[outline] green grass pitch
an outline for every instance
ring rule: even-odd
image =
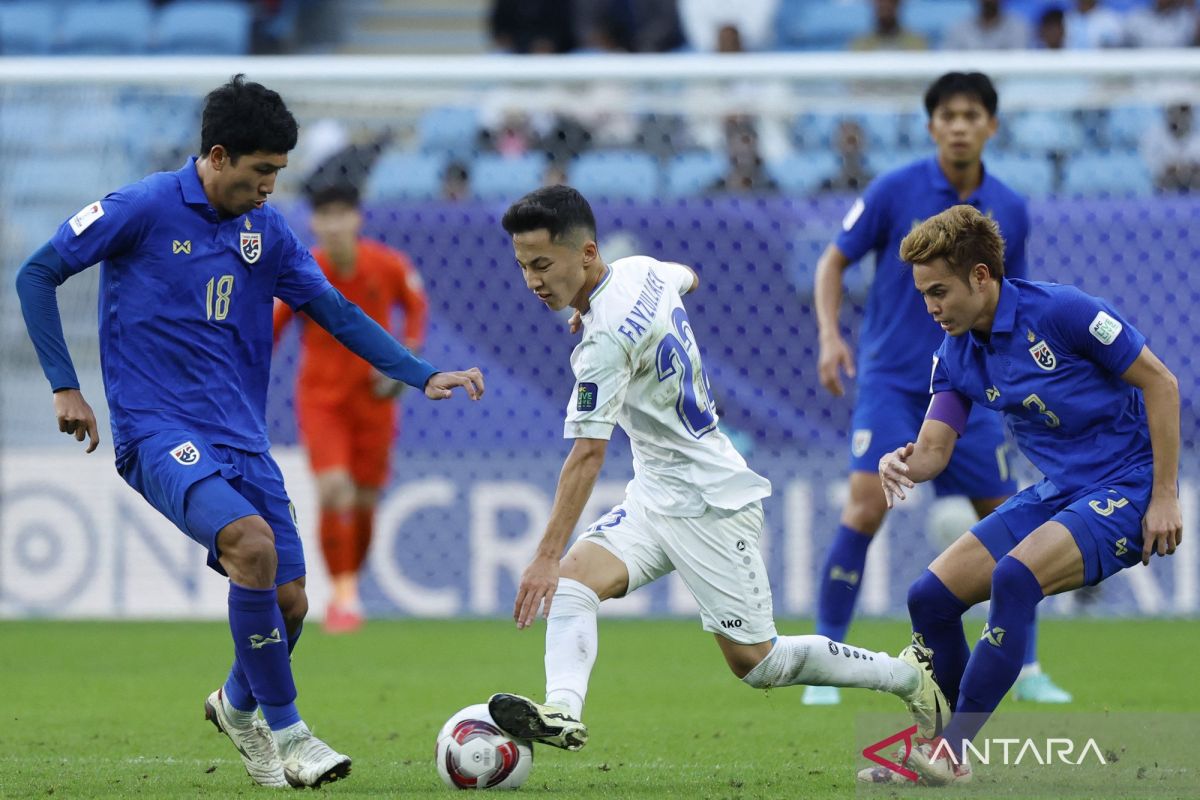
[[[840,708],[803,708],[798,687],[755,693],[729,674],[711,637],[693,621],[602,620],[600,624],[600,649],[586,712],[592,742],[578,754],[539,747],[530,779],[517,795],[566,798],[812,798],[898,795],[887,788],[855,789],[855,720],[865,712],[896,712],[900,704],[891,696],[849,689]],[[265,796],[270,791],[252,785],[229,742],[203,720],[202,700],[222,680],[230,649],[226,627],[215,623],[0,622],[0,797],[114,797],[169,798]],[[351,778],[322,789],[330,796],[450,797],[432,766],[435,732],[450,714],[501,689],[541,697],[543,627],[520,633],[506,620],[371,622],[361,634],[334,638],[311,625],[294,659],[301,711],[315,731],[355,760]],[[1193,668],[1200,658],[1200,620],[1050,621],[1043,624],[1042,661],[1076,696],[1071,712],[1200,712]],[[849,637],[855,644],[895,652],[906,640],[905,623],[866,621],[856,624]],[[782,632],[810,632],[809,622],[781,623]]]

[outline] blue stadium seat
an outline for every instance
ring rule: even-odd
[[[1054,168],[1048,156],[1029,156],[1014,154],[997,153],[991,155],[985,154],[984,162],[987,172],[1026,197],[1050,195],[1054,190]]]
[[[931,147],[917,149],[907,148],[883,148],[870,150],[867,155],[867,163],[873,173],[877,176],[893,170],[917,160],[932,157],[934,152]]]
[[[441,194],[442,176],[448,159],[443,155],[402,151],[389,151],[381,156],[371,172],[365,194],[368,199],[385,200],[411,200],[436,198]]]
[[[1068,113],[1056,111],[1030,111],[1014,114],[1008,121],[1014,147],[1019,150],[1029,153],[1042,153],[1051,151],[1071,152],[1080,150],[1084,144],[1083,132],[1075,119]]]
[[[16,3],[0,4],[0,53],[7,56],[18,55],[43,55],[52,51],[58,28],[56,24],[56,10],[52,4],[43,2],[20,2]]]
[[[900,6],[902,26],[923,35],[932,47],[936,47],[941,41],[945,32],[951,27],[977,13],[977,3],[973,0],[907,0]]]
[[[517,157],[508,157],[492,154],[483,155],[475,159],[469,167],[471,193],[481,199],[513,201],[541,185],[547,162],[545,155],[541,153],[528,153]]]
[[[101,1],[69,3],[62,14],[58,51],[67,54],[124,55],[140,54],[149,51],[153,15],[149,0],[109,0]]]
[[[64,220],[84,205],[141,176],[134,175],[132,166],[120,154],[109,151],[90,151],[76,155],[32,156],[16,160],[7,165],[0,180],[0,201],[6,204],[59,205]]]
[[[837,154],[826,150],[817,150],[797,153],[768,163],[766,169],[785,194],[796,195],[807,195],[813,193],[821,184],[825,178],[835,175],[840,170],[840,160]]]
[[[1105,153],[1096,152],[1077,155],[1067,162],[1063,179],[1062,193],[1071,196],[1083,196],[1102,195],[1116,197],[1148,196],[1153,193],[1153,180],[1147,165],[1134,151],[1112,151]]]
[[[8,97],[0,114],[0,148],[31,148],[41,145],[48,131],[54,128],[59,106],[51,101],[29,98],[20,99]]]
[[[666,168],[664,192],[667,197],[693,196],[702,194],[725,174],[729,161],[725,155],[707,151],[696,151],[680,154],[671,159]]]
[[[874,21],[871,3],[866,0],[781,0],[776,16],[778,41],[781,47],[789,49],[816,50],[843,50],[853,38],[870,32]]]
[[[467,160],[475,154],[478,134],[480,128],[477,109],[465,107],[441,107],[428,110],[419,119],[417,125],[418,144],[421,150],[430,153],[442,153],[454,159]]]
[[[1144,106],[1119,106],[1108,109],[1107,128],[1107,141],[1114,146],[1130,148],[1139,146],[1147,130],[1162,119],[1163,111],[1159,108]]]
[[[235,0],[175,0],[160,11],[157,25],[156,48],[161,53],[187,55],[240,55],[249,52],[252,14],[249,4]]]
[[[656,196],[659,190],[659,169],[655,160],[644,152],[631,150],[610,150],[585,153],[574,159],[569,170],[570,183],[588,198],[599,197],[639,199],[650,199]]]

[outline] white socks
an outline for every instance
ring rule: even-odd
[[[779,636],[770,652],[742,681],[753,687],[765,689],[796,684],[864,688],[887,692],[906,698],[916,690],[921,676],[911,666],[883,652],[874,652],[834,642],[823,636],[806,635],[802,636]]]
[[[597,614],[600,602],[595,592],[580,582],[566,578],[560,578],[547,622],[545,649],[546,703],[564,709],[578,720],[581,716],[591,671],[596,658],[598,642],[597,629]]]

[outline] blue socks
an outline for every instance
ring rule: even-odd
[[[1025,652],[1023,662],[1023,666],[1028,666],[1037,664],[1038,660],[1037,653],[1037,647],[1038,635],[1036,615],[1036,611],[1029,627]]]
[[[821,585],[818,599],[816,633],[837,642],[844,642],[851,621],[862,580],[867,551],[872,537],[844,525],[839,525],[834,541],[829,550],[821,575]]]
[[[933,667],[936,679],[952,709],[957,707],[960,683],[970,655],[961,619],[968,606],[951,592],[935,574],[927,569],[910,587],[907,602],[914,633],[919,635],[925,645],[933,650]]]
[[[229,593],[229,620],[235,648],[235,665],[226,684],[227,696],[236,709],[253,710],[244,706],[256,699],[271,730],[277,730],[301,721],[295,706],[296,691],[291,671],[287,633],[274,589],[254,589],[231,583]],[[227,691],[232,683],[233,695]]]
[[[224,696],[234,708],[247,712],[252,712],[258,708],[258,703],[254,696],[245,672],[235,656],[228,678],[224,686]],[[293,632],[289,632],[288,645],[289,657],[295,648],[303,629],[303,623]]]
[[[1016,680],[1024,660],[1030,630],[1036,615],[1036,606],[1044,597],[1039,582],[1026,565],[1011,556],[1004,556],[993,571],[991,606],[984,634],[971,655],[962,679],[955,714],[942,735],[958,754],[962,751],[962,740],[972,740]]]

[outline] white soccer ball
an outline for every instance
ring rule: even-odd
[[[974,508],[966,497],[956,495],[936,498],[929,504],[926,525],[927,538],[931,546],[940,553],[952,544],[979,521]]]
[[[533,752],[530,742],[510,738],[497,727],[491,718],[486,704],[476,704],[460,710],[445,723],[438,734],[436,750],[436,764],[440,777],[448,787],[458,789],[515,789],[523,784],[532,768]]]

